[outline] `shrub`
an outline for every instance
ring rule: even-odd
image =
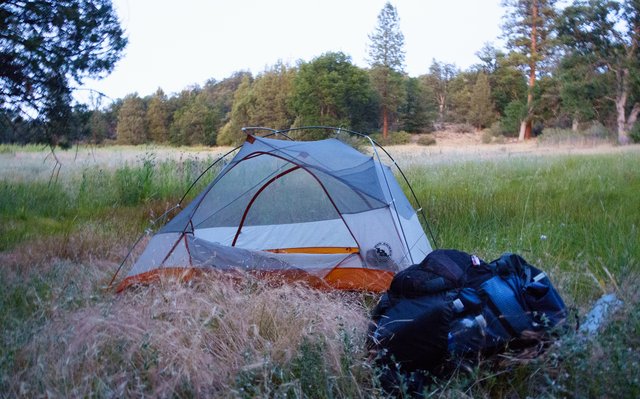
[[[429,135],[422,135],[418,138],[417,143],[418,145],[427,146],[435,145],[436,144],[436,140],[433,136]]]
[[[381,133],[374,133],[369,136],[374,140],[380,144],[384,146],[393,145],[398,145],[407,144],[411,142],[412,134],[402,131],[398,132],[390,132],[386,139],[383,138]]]
[[[603,125],[603,124],[598,121],[594,121],[591,125],[585,132],[585,136],[593,138],[608,139],[612,139],[612,132]]]
[[[632,142],[635,143],[640,143],[640,124],[638,123],[637,122],[631,130],[629,135]]]
[[[504,114],[500,122],[502,134],[506,136],[513,136],[517,137],[519,133],[520,125],[522,120],[526,114],[526,104],[520,101],[513,101],[509,103],[505,109]]]
[[[490,129],[485,129],[482,134],[481,138],[481,142],[484,144],[490,144],[493,140],[494,135]]]
[[[459,133],[472,133],[476,130],[475,129],[471,124],[465,123],[461,123],[463,124],[458,124],[454,126],[454,132]]]

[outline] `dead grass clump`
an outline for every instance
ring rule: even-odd
[[[364,357],[363,345],[368,317],[362,305],[338,293],[319,292],[297,284],[274,287],[248,276],[239,281],[225,278],[221,273],[210,273],[188,285],[165,281],[160,284],[126,292],[106,302],[62,314],[52,319],[20,354],[25,369],[15,373],[14,393],[32,396],[43,394],[66,397],[109,396],[140,396],[167,397],[191,395],[200,396],[222,396],[240,392],[247,380],[264,394],[284,386],[305,391],[304,377],[309,370],[299,370],[294,367],[305,363],[305,348],[318,349],[308,356],[328,375],[334,376],[333,381],[344,380],[355,386],[353,367],[344,368],[344,360]]]

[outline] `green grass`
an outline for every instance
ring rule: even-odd
[[[43,180],[5,179],[0,188],[0,397],[74,396],[233,397],[384,397],[363,344],[371,298],[319,293],[300,287],[273,287],[262,281],[226,282],[215,276],[191,286],[170,283],[119,295],[103,290],[130,245],[147,224],[175,204],[208,161],[157,160],[153,153],[146,153],[137,164],[114,168],[87,167],[52,185]],[[638,397],[640,393],[640,316],[639,297],[640,158],[636,151],[613,155],[551,156],[415,167],[405,171],[437,235],[439,246],[464,250],[490,261],[504,252],[515,252],[550,274],[565,300],[580,316],[601,293],[615,291],[626,302],[623,310],[599,337],[590,341],[569,333],[550,345],[544,355],[532,360],[505,359],[483,363],[471,376],[461,374],[428,389],[437,397]],[[203,182],[191,194],[200,192]]]
[[[475,253],[488,260],[496,258],[503,252],[519,253],[531,262],[554,273],[562,273],[562,283],[569,296],[580,303],[601,293],[587,280],[609,280],[612,275],[620,279],[640,266],[640,246],[638,242],[640,222],[640,208],[638,198],[640,191],[640,158],[635,154],[612,155],[545,157],[496,162],[472,163],[434,166],[427,172],[422,169],[413,169],[406,172],[430,221],[440,247],[456,248]]]
[[[189,186],[205,169],[211,161],[196,161],[188,159],[182,162],[171,160],[156,162],[153,156],[146,155],[140,166],[126,166],[113,170],[94,167],[86,168],[68,181],[53,183],[38,180],[30,181],[5,181],[0,183],[0,251],[10,249],[19,243],[40,237],[68,234],[91,222],[110,224],[118,219],[129,225],[129,230],[142,231],[148,223],[178,203]],[[211,178],[215,170],[210,170],[190,192],[189,199],[197,194]]]

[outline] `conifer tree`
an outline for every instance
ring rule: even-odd
[[[507,7],[503,29],[514,62],[525,67],[528,76],[527,113],[521,124],[519,135],[519,140],[524,140],[532,137],[532,130],[534,110],[534,94],[537,78],[545,68],[545,63],[550,60],[557,44],[554,33],[554,24],[556,16],[555,0],[503,0],[503,5]]]
[[[369,35],[370,42],[369,53],[373,86],[379,95],[383,137],[387,139],[389,127],[389,121],[392,115],[396,113],[403,99],[403,81],[402,77],[404,66],[404,36],[400,30],[398,12],[391,3],[387,2],[379,14],[377,20],[377,25],[373,33]]]
[[[112,71],[116,62],[120,59],[127,42],[111,0],[32,0],[28,1],[0,1],[0,108],[20,117],[30,118],[34,111],[44,126],[44,137],[38,138],[53,145],[58,144],[61,135],[66,135],[73,118],[71,107],[74,86],[80,86],[85,78],[100,78]]]

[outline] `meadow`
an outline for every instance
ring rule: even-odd
[[[386,397],[377,381],[377,372],[364,348],[369,313],[376,295],[316,291],[300,285],[277,286],[252,278],[234,280],[214,272],[188,284],[169,281],[116,294],[106,286],[139,234],[157,229],[165,220],[157,218],[177,204],[193,181],[218,155],[207,150],[148,148],[83,148],[58,154],[63,167],[52,176],[52,158],[43,148],[0,146],[0,397],[256,397],[355,398]],[[548,273],[571,310],[569,326],[573,328],[602,293],[615,292],[626,305],[597,337],[586,340],[569,327],[538,357],[531,359],[508,356],[486,360],[471,374],[461,373],[428,387],[427,397],[640,397],[640,238],[640,147],[581,152],[521,151],[516,156],[488,145],[465,155],[413,146],[389,149],[406,173],[441,248],[454,248],[474,253],[488,261],[513,251]],[[191,192],[190,198],[217,172],[214,167]]]

